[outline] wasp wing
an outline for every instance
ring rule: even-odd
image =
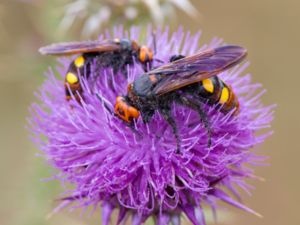
[[[69,55],[82,53],[101,52],[110,51],[114,51],[120,49],[120,46],[112,41],[111,40],[99,41],[95,40],[97,41],[90,41],[74,42],[58,43],[46,46],[39,49],[39,52],[44,55],[55,55],[59,56],[64,55]]]
[[[149,75],[154,74],[160,75],[160,78],[153,90],[152,93],[156,95],[162,95],[185,86],[189,85],[214,76],[225,70],[230,68],[242,61],[246,57],[247,53],[246,49],[238,46],[232,46],[228,45],[213,49],[190,56],[184,58],[170,63],[148,72]]]

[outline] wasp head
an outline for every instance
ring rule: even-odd
[[[138,55],[138,59],[142,64],[146,64],[147,63],[152,62],[153,58],[153,53],[151,49],[146,46],[142,46],[139,48]]]
[[[126,122],[128,123],[132,123],[133,121],[133,119],[137,119],[138,118],[140,114],[138,110],[134,107],[129,104],[125,97],[121,96],[118,96],[116,99],[116,103],[114,109],[115,114],[121,119]]]

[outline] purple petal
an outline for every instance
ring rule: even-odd
[[[181,225],[180,215],[176,214],[172,214],[174,215],[171,215],[171,221],[173,225]]]
[[[169,215],[165,213],[162,213],[158,215],[158,220],[156,224],[159,225],[168,225],[170,221],[170,215]]]
[[[110,218],[114,207],[109,203],[103,203],[102,206],[102,224],[104,225],[108,225],[110,222]]]
[[[231,197],[221,190],[217,189],[214,189],[211,194],[225,202],[234,206],[245,211],[253,214],[259,217],[262,217],[262,215],[249,208],[242,204],[232,199]]]
[[[192,223],[194,225],[204,225],[201,222],[203,221],[199,221],[195,213],[195,207],[191,205],[186,205],[182,207],[182,209],[185,214]]]

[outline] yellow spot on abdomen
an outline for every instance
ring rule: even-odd
[[[204,88],[207,92],[212,93],[214,92],[214,85],[212,81],[213,80],[208,79],[204,79],[203,81],[202,79],[202,84]]]
[[[66,76],[66,81],[70,84],[74,84],[78,82],[78,78],[74,73],[70,72],[68,72]]]
[[[229,98],[229,91],[227,87],[224,87],[222,90],[220,98],[219,103],[223,104],[227,102]]]
[[[85,61],[85,60],[83,56],[79,56],[79,57],[75,59],[74,63],[77,68],[79,68],[83,66]]]

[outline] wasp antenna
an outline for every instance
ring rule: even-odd
[[[155,58],[152,60],[154,60],[160,63],[164,63],[164,61],[160,59]]]
[[[154,55],[156,55],[157,51],[156,35],[156,30],[153,30],[152,33],[153,43]]]

